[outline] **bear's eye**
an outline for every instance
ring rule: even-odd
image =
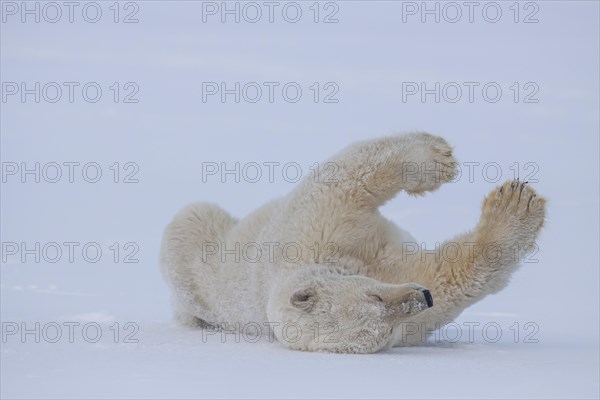
[[[306,311],[310,311],[314,306],[316,302],[316,292],[312,289],[302,289],[295,292],[290,299],[291,304],[295,307],[302,310]]]
[[[310,295],[306,294],[301,294],[295,298],[295,301],[300,302],[305,302],[309,300],[310,299]]]
[[[379,295],[375,294],[370,294],[372,295],[368,295],[373,298],[379,302],[383,302],[383,300]]]

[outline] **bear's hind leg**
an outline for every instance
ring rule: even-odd
[[[203,261],[201,257],[203,246],[209,243],[214,244],[220,244],[229,230],[238,222],[218,206],[204,203],[197,203],[186,207],[177,214],[165,230],[163,237],[161,252],[161,268],[163,275],[171,287],[173,298],[173,303],[176,319],[183,324],[193,326],[203,319],[209,319],[214,318],[210,313],[211,306],[206,302],[214,276],[218,271],[217,267]]]

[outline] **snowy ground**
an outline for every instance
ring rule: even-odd
[[[572,344],[567,341],[533,344],[495,343],[438,343],[416,348],[394,349],[389,352],[368,356],[291,352],[266,340],[256,343],[236,343],[234,336],[227,336],[224,344],[219,336],[205,338],[197,331],[185,331],[165,323],[144,323],[140,327],[138,344],[113,343],[112,333],[106,342],[91,343],[23,344],[18,342],[5,346],[3,353],[3,397],[33,398],[42,395],[57,398],[85,398],[93,394],[93,398],[196,398],[200,397],[219,398],[245,397],[258,398],[449,398],[593,398],[598,392],[598,346],[591,344]],[[104,332],[108,332],[108,325],[103,325]]]
[[[471,23],[464,5],[460,22],[450,23],[455,11],[442,3],[427,3],[446,14],[421,21],[420,2],[322,1],[317,19],[313,2],[299,2],[303,17],[296,23],[285,21],[277,7],[273,22],[223,22],[210,1],[143,1],[119,3],[117,16],[113,2],[98,2],[103,17],[94,24],[80,14],[87,3],[79,3],[70,24],[66,7],[59,22],[51,23],[56,11],[39,3],[40,23],[21,17],[21,2],[1,2],[0,36],[2,96],[0,122],[2,164],[0,306],[2,324],[0,394],[4,398],[176,398],[219,397],[292,398],[311,397],[396,398],[599,398],[599,387],[599,52],[598,2],[585,1],[518,2],[518,15],[513,2],[478,3]],[[539,240],[539,251],[522,266],[507,289],[476,304],[458,319],[462,337],[454,343],[456,325],[443,331],[444,337],[418,348],[404,348],[367,356],[299,353],[264,339],[256,343],[181,329],[172,325],[168,291],[158,272],[158,249],[163,228],[182,205],[199,200],[216,202],[239,218],[294,187],[293,179],[281,172],[285,163],[298,163],[303,174],[351,141],[419,128],[445,137],[454,147],[463,171],[458,181],[422,198],[399,196],[381,210],[431,249],[439,242],[474,227],[482,198],[499,183],[519,175],[549,199],[547,224]],[[242,83],[297,83],[304,93],[298,102],[289,102],[277,90],[271,103],[266,90],[256,104],[247,100],[254,92],[245,93],[238,104],[230,93],[223,101],[206,93],[206,82]],[[245,176],[202,175],[207,165],[231,167],[280,162],[271,181],[265,166],[257,183]],[[405,92],[424,83],[429,90],[440,83],[440,101]],[[102,89],[102,97],[93,103],[80,89],[89,82]],[[502,97],[494,103],[479,90],[487,84],[502,88]],[[40,81],[39,98],[19,91],[33,88]],[[33,332],[22,336],[23,328],[34,330],[39,323],[39,344]],[[501,20],[491,23],[496,5],[501,8]],[[455,82],[464,91],[454,103]],[[471,102],[467,84],[478,84]],[[67,83],[76,83],[71,102]],[[468,325],[478,323],[470,341]],[[55,103],[56,84],[64,90]],[[494,328],[503,334],[495,343]],[[68,324],[75,330],[70,342]],[[102,335],[93,343],[96,328]],[[326,17],[338,23],[322,23]]]

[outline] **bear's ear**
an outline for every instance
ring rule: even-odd
[[[305,289],[300,289],[293,293],[290,299],[290,303],[295,307],[304,311],[308,312],[313,308],[316,303],[317,295],[316,291],[312,288],[307,288]]]

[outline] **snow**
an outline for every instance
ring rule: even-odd
[[[96,82],[104,91],[98,103],[83,101],[80,90],[72,103],[65,88],[58,103],[13,95],[0,102],[1,157],[2,161],[0,304],[2,326],[0,390],[1,398],[346,398],[599,398],[599,336],[599,31],[597,2],[529,2],[535,6],[520,9],[520,21],[537,7],[538,23],[513,23],[512,2],[500,2],[504,15],[498,24],[483,21],[478,7],[474,22],[451,23],[421,23],[418,13],[402,23],[402,7],[412,2],[335,2],[339,24],[313,23],[312,2],[300,2],[304,18],[299,22],[219,23],[219,14],[202,23],[202,2],[137,1],[139,23],[113,23],[113,2],[100,2],[104,17],[97,24],[85,22],[76,11],[76,22],[52,22],[24,23],[7,8],[22,2],[2,2],[1,47],[1,82],[42,82]],[[537,253],[528,258],[507,288],[470,308],[426,346],[395,349],[368,356],[293,352],[266,338],[241,340],[173,325],[168,291],[157,269],[161,231],[177,210],[194,200],[216,202],[239,218],[295,186],[282,167],[297,162],[303,174],[350,142],[418,128],[444,136],[455,148],[462,172],[458,181],[422,198],[399,196],[381,209],[383,214],[417,237],[427,249],[475,226],[483,197],[499,183],[518,174],[549,199],[547,224],[541,236]],[[297,104],[285,101],[221,102],[218,95],[203,101],[202,82],[280,82],[298,82],[304,94]],[[407,82],[427,82],[427,88],[457,82],[498,83],[504,92],[498,103],[483,101],[479,92],[472,103],[465,94],[457,103],[414,96],[403,102],[402,86]],[[220,174],[237,163],[263,166],[258,182]],[[338,103],[313,102],[313,82],[319,83],[321,101],[336,83]],[[137,103],[122,103],[130,81],[138,86]],[[97,183],[86,182],[81,170],[90,163],[87,178],[98,168],[103,173]],[[21,168],[33,169],[40,162],[40,183],[31,173],[22,178]],[[533,81],[537,103],[524,103]],[[21,337],[22,327],[33,331],[39,323],[39,344],[33,332]],[[133,11],[121,3],[120,21]],[[57,165],[62,169],[60,181],[51,183]],[[216,164],[220,173],[207,175],[206,166]],[[114,102],[114,81],[119,83],[119,102]],[[516,81],[520,90],[517,103],[511,87]],[[70,182],[69,163],[78,163]],[[268,163],[278,163],[270,180]],[[98,329],[102,336],[94,344],[90,340]],[[321,19],[334,10],[321,8]],[[57,327],[62,335],[52,344]]]
[[[248,343],[243,336],[225,335],[203,335],[200,331],[182,329],[166,322],[146,322],[139,326],[138,343],[114,343],[113,332],[96,344],[83,341],[31,344],[12,341],[3,348],[3,397],[11,398],[55,397],[66,398],[200,398],[323,398],[446,398],[450,395],[459,398],[592,398],[598,389],[597,371],[598,347],[590,344],[574,344],[566,340],[556,342],[543,340],[539,344],[506,342],[490,343],[480,340],[455,343],[439,342],[412,348],[396,348],[386,352],[367,356],[292,352],[265,338],[257,343]],[[102,326],[103,332],[110,332],[107,324]]]

